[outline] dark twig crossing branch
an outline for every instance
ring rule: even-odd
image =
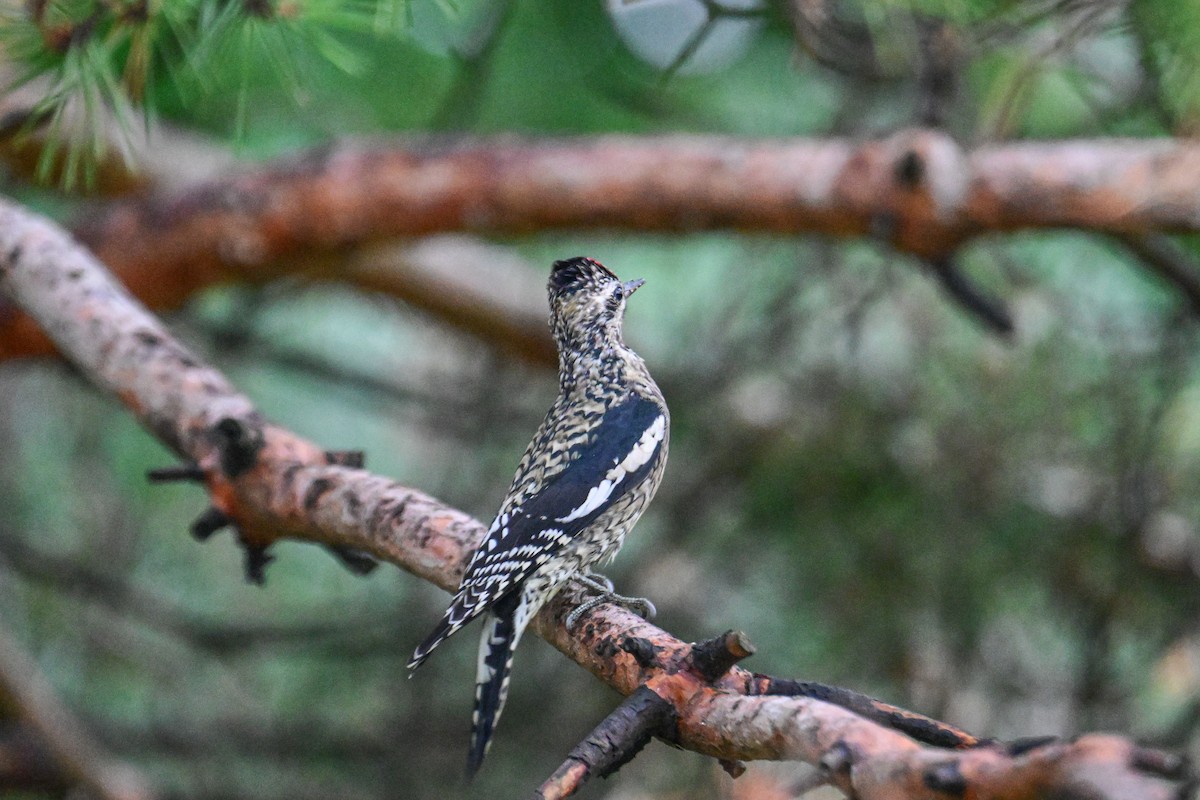
[[[659,694],[647,683],[636,689],[577,746],[553,775],[534,794],[535,800],[558,800],[572,794],[592,776],[608,777],[633,758],[655,736],[674,742],[679,713],[670,700]],[[690,646],[690,668],[705,682],[711,684],[726,674],[736,663],[752,654],[755,649],[743,633],[731,630],[722,635]],[[646,639],[628,637],[621,648],[634,657],[643,668],[653,666],[656,648]],[[745,769],[739,761],[723,758],[722,765],[735,777]]]
[[[953,749],[966,749],[992,743],[943,722],[880,701],[852,690],[820,683],[777,678],[756,673],[753,677],[755,690],[761,694],[812,698],[839,706],[908,736],[916,741],[935,747]]]
[[[1011,337],[1015,328],[1012,314],[1003,301],[987,293],[968,278],[951,257],[932,262],[930,267],[939,284],[947,296],[992,332],[1003,337]]]
[[[1151,270],[1181,293],[1195,314],[1200,314],[1200,264],[1179,245],[1168,237],[1161,235],[1121,235],[1116,237]]]
[[[572,794],[593,775],[604,778],[612,774],[638,754],[654,736],[670,737],[676,725],[676,712],[673,705],[645,685],[633,692],[578,745],[574,748],[560,767],[534,794],[535,800],[559,800]]]

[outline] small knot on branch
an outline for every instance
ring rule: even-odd
[[[365,466],[365,452],[360,450],[349,450],[345,451],[326,451],[324,455],[329,465],[361,469]]]
[[[264,447],[265,441],[261,427],[232,417],[227,417],[220,420],[212,430],[220,456],[221,471],[229,478],[235,478],[254,467],[259,451]]]
[[[364,551],[342,545],[327,545],[326,549],[349,571],[356,576],[364,577],[372,573],[379,565],[379,561],[368,553]]]
[[[840,740],[822,755],[819,761],[819,767],[827,774],[834,776],[840,776],[848,774],[853,762],[853,752],[845,742]]]
[[[197,542],[205,542],[218,531],[230,525],[232,521],[225,513],[214,507],[209,507],[191,524],[190,533]]]
[[[629,653],[641,668],[646,669],[654,666],[657,652],[655,647],[647,638],[626,636],[620,646],[623,651]]]
[[[275,558],[267,552],[267,546],[251,543],[241,532],[237,530],[239,543],[244,552],[244,575],[247,582],[260,586],[265,585],[265,568]],[[221,529],[234,524],[232,519],[224,512],[214,507],[209,507],[191,525],[191,534],[198,542],[204,542]]]
[[[274,560],[274,556],[267,552],[267,547],[242,541],[242,545],[244,552],[244,573],[246,581],[261,587],[265,585],[265,568]]]
[[[755,649],[743,632],[730,630],[719,636],[692,645],[691,655],[692,665],[696,672],[706,681],[711,683],[727,673],[735,664],[754,653]]]
[[[1193,783],[1195,778],[1191,773],[1189,760],[1184,756],[1147,748],[1135,747],[1131,753],[1130,766],[1138,771],[1159,776],[1169,780],[1188,780]]]

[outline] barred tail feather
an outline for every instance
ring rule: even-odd
[[[415,650],[407,665],[410,678],[424,662],[436,647],[454,632],[447,620],[443,619],[430,634]]]
[[[441,620],[429,635],[416,649],[407,666],[410,677],[425,661],[435,648],[485,610],[485,604],[477,602],[468,606],[465,600],[478,600],[472,594],[456,596]]]
[[[486,756],[494,730],[506,702],[514,650],[522,633],[515,625],[513,610],[506,609],[497,615],[491,615],[480,639],[475,698],[471,738],[467,769],[468,779],[473,778]]]

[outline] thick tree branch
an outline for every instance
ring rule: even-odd
[[[172,339],[161,325],[108,276],[101,264],[53,225],[9,203],[0,202],[0,289],[39,320],[60,348],[92,381],[117,395],[153,434],[204,471],[212,504],[234,524],[247,551],[261,553],[284,536],[370,552],[446,589],[455,587],[470,551],[485,532],[480,522],[424,494],[355,468],[335,465],[322,449],[264,421],[246,397]],[[956,751],[926,746],[847,709],[805,696],[762,695],[763,680],[736,666],[713,680],[713,658],[696,663],[693,647],[619,607],[599,605],[568,632],[563,618],[580,600],[582,588],[571,585],[536,618],[534,629],[554,646],[626,696],[644,686],[672,705],[678,718],[673,737],[683,747],[728,761],[748,759],[799,759],[826,769],[831,782],[853,797],[865,798],[927,797],[931,791],[982,798],[1033,798],[1055,793],[1076,798],[1165,799],[1173,795],[1179,765],[1164,755],[1141,750],[1121,737],[1093,736],[1013,752],[996,745]]]
[[[458,231],[509,235],[537,230],[613,228],[643,232],[720,229],[847,236],[879,235],[899,249],[933,262],[946,259],[967,239],[986,232],[1066,226],[1123,235],[1200,230],[1200,144],[1171,140],[1091,140],[993,145],[965,152],[941,132],[913,129],[880,141],[824,140],[755,140],[693,136],[584,138],[569,140],[468,139],[380,144],[346,143],[186,189],[105,206],[77,228],[77,233],[143,302],[155,309],[175,309],[199,289],[222,281],[266,282],[297,271],[314,279],[358,280],[430,306],[426,269],[388,275],[385,284],[373,284],[340,257],[349,248],[392,238]],[[0,357],[50,353],[50,345],[29,319],[0,310]],[[506,316],[486,307],[486,297],[474,331],[506,342],[510,332],[524,343],[527,328],[495,327]]]

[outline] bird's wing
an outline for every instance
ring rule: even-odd
[[[519,507],[497,519],[487,540],[481,545],[465,575],[461,588],[477,583],[489,584],[486,601],[497,597],[554,554],[614,503],[639,484],[651,473],[666,436],[667,417],[662,408],[652,400],[632,394],[627,400],[609,409],[585,444],[569,456],[567,465]]]
[[[660,404],[636,394],[608,410],[584,445],[569,457],[568,463],[522,505],[495,518],[488,535],[476,551],[443,620],[413,657],[418,665],[435,646],[505,595],[532,571],[549,560],[615,502],[646,479],[660,457],[667,434],[667,416]]]
[[[542,554],[541,545],[561,539],[563,544],[573,535],[584,529],[609,507],[645,479],[652,470],[666,435],[667,417],[660,405],[647,398],[632,394],[623,402],[608,410],[584,445],[568,455],[566,466],[551,478],[520,506],[507,515],[501,515],[492,526],[493,532],[481,547],[468,572],[469,576],[501,561],[505,554],[516,555],[519,566],[521,553]],[[507,574],[508,570],[493,568],[486,571]],[[520,570],[514,579],[523,577],[527,570]]]

